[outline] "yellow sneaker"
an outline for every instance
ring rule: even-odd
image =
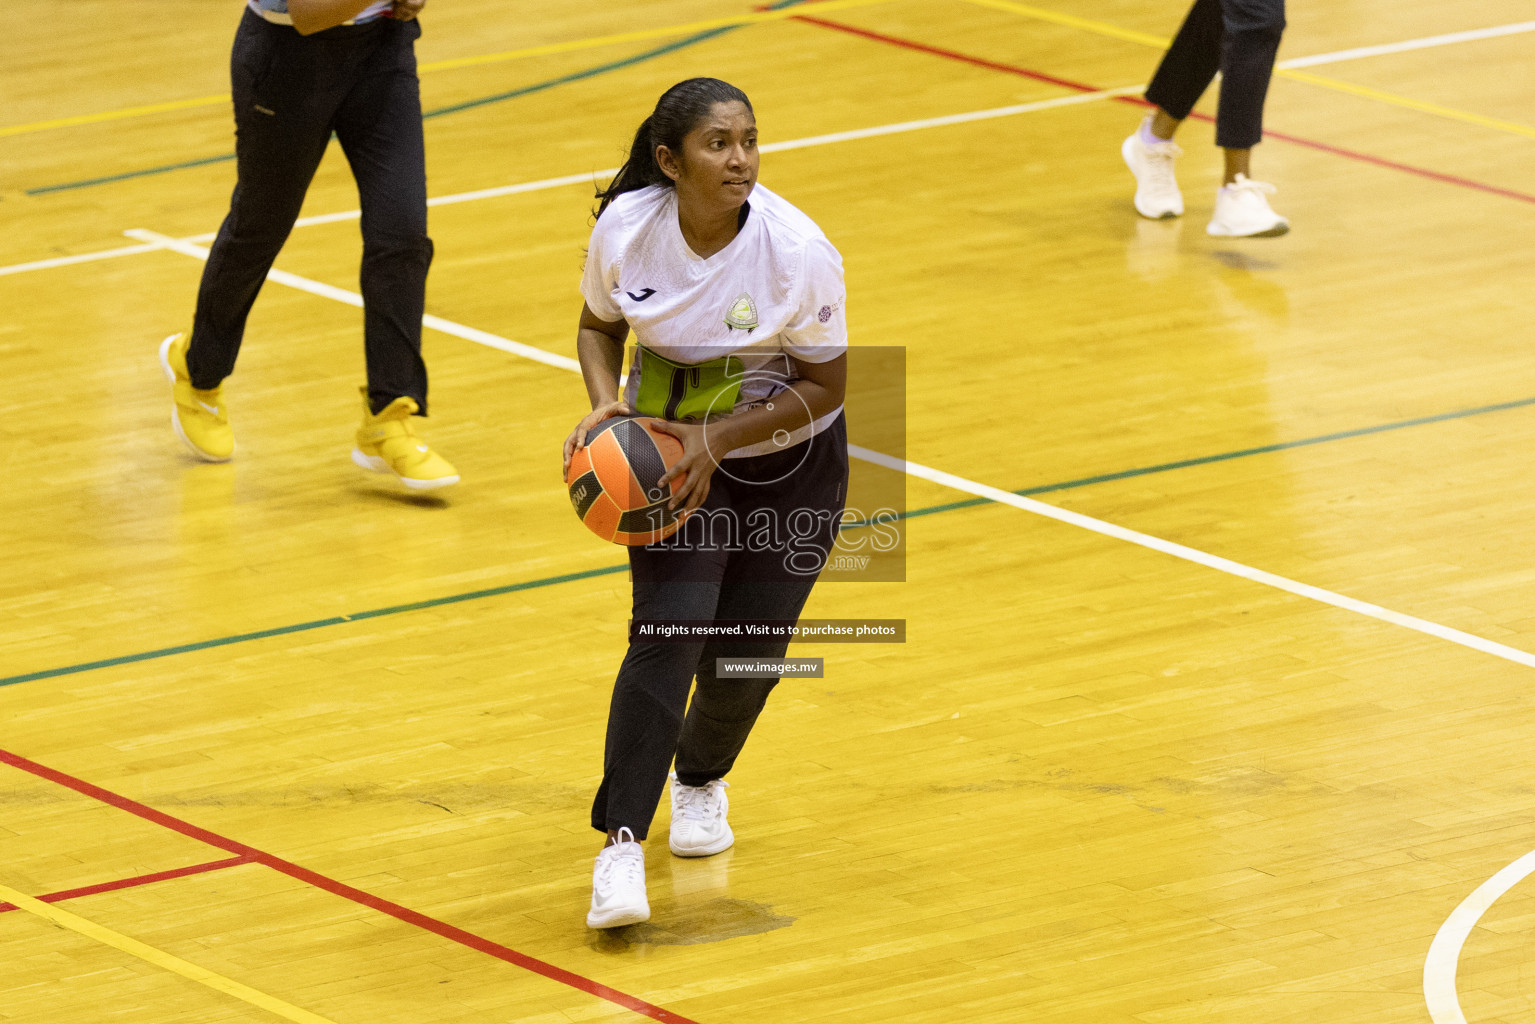
[[[220,387],[204,390],[193,388],[187,369],[186,353],[190,340],[190,333],[176,333],[164,339],[159,348],[159,361],[173,388],[172,426],[177,435],[196,456],[209,462],[225,462],[231,458],[234,448],[234,439]]]
[[[420,408],[411,397],[398,397],[376,415],[371,412],[366,386],[361,389],[365,417],[356,434],[356,445],[351,453],[354,463],[363,468],[382,473],[393,473],[404,486],[413,490],[437,489],[457,483],[461,479],[453,466],[413,434],[413,419]]]

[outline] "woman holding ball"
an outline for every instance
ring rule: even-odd
[[[638,414],[666,420],[659,428],[679,440],[683,454],[661,479],[672,488],[671,506],[687,517],[679,532],[650,546],[630,548],[634,621],[796,620],[833,545],[845,498],[848,448],[842,408],[846,371],[845,292],[840,255],[813,221],[758,183],[757,126],[748,96],[721,80],[697,77],[668,88],[636,133],[627,163],[602,193],[586,262],[577,348],[592,408],[564,442],[565,464],[603,419]],[[724,780],[778,679],[717,677],[717,657],[782,658],[787,640],[666,642],[632,633],[615,685],[607,728],[603,780],[593,802],[592,825],[607,836],[595,865],[589,927],[608,928],[649,920],[642,846],[674,759],[670,849],[678,856],[710,856],[733,845]],[[638,344],[622,394],[618,380],[631,328]]]

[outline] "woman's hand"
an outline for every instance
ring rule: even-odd
[[[601,422],[612,417],[633,415],[634,411],[621,398],[599,406],[581,420],[564,442],[562,479],[567,476],[572,456],[580,448],[585,446],[588,431]]]
[[[677,463],[664,474],[660,481],[669,483],[686,473],[686,480],[674,493],[668,504],[669,509],[677,509],[679,503],[684,503],[679,517],[685,517],[702,505],[708,496],[712,474],[718,466],[709,450],[705,426],[658,420],[652,425],[656,431],[670,435],[682,443],[683,452]]]
[[[427,0],[394,0],[391,13],[393,18],[398,21],[407,21],[414,20],[419,14]]]

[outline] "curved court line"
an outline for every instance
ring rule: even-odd
[[[1299,73],[1290,69],[1413,49],[1426,48],[1431,44],[1424,40],[1370,47],[1276,63],[1275,75],[1432,115],[1519,135],[1535,138],[1535,128],[1474,113],[1418,100],[1324,76]],[[1170,39],[1123,28],[1109,23],[1064,14],[1009,0],[964,0],[973,5],[1054,23],[1102,36],[1165,50],[1171,43]],[[1513,34],[1535,28],[1535,23],[1525,22],[1499,27],[1506,31],[1486,30],[1479,32],[1454,33],[1431,38],[1439,40],[1438,45],[1491,37],[1495,34]]]
[[[107,928],[66,910],[56,907],[0,883],[0,896],[22,910],[168,971],[243,1001],[296,1024],[336,1024],[332,1020],[257,990]]]
[[[698,1024],[687,1017],[519,951],[230,838],[215,833],[134,800],[1,748],[0,762],[213,847],[248,857],[255,862],[326,892],[430,932],[438,936],[666,1024]],[[43,910],[56,910],[34,900]],[[15,892],[0,887],[0,895]]]
[[[1467,1024],[1456,990],[1456,976],[1459,957],[1465,942],[1484,913],[1513,886],[1535,872],[1535,851],[1531,851],[1503,868],[1471,893],[1450,915],[1435,934],[1425,961],[1423,972],[1423,988],[1428,1011],[1434,1024]]]
[[[419,64],[418,72],[430,72],[505,62],[705,31],[712,35],[724,30],[783,19],[789,16],[777,12],[803,3],[807,0],[788,0],[774,4],[766,11],[554,43],[489,54],[441,60]],[[214,95],[167,101],[8,126],[0,126],[0,137],[17,136],[68,127],[122,120],[160,113],[228,103],[231,99],[229,92]],[[892,0],[818,0],[821,9],[844,9],[890,2]]]

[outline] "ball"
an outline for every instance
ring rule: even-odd
[[[611,417],[589,430],[585,445],[573,454],[565,480],[574,509],[583,523],[601,539],[626,546],[644,546],[674,534],[681,522],[676,511],[666,508],[676,489],[685,484],[686,475],[664,484],[657,482],[682,456],[682,445],[677,439],[654,428],[659,421],[651,417]]]

